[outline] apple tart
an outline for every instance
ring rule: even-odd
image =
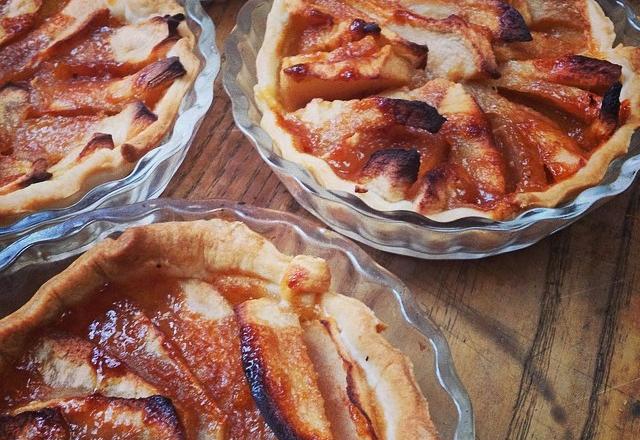
[[[283,157],[304,167],[324,187],[353,194],[380,211],[410,210],[442,222],[475,215],[499,220],[511,218],[530,207],[553,207],[600,181],[612,160],[626,152],[632,135],[640,123],[640,49],[614,44],[614,26],[594,0],[275,0],[267,21],[264,42],[257,58],[256,102],[262,113],[262,125]]]
[[[381,333],[385,327],[361,301],[331,291],[331,275],[325,260],[305,255],[290,257],[279,252],[270,242],[241,223],[216,220],[179,223],[165,223],[129,229],[118,238],[103,241],[77,259],[67,269],[44,284],[26,305],[0,322],[0,439],[54,438],[69,439],[127,438],[190,439],[438,439],[426,402],[415,380],[411,360],[389,344]]]
[[[0,3],[0,223],[7,223],[23,214],[46,208],[68,205],[97,184],[124,176],[131,171],[139,158],[158,144],[170,128],[184,95],[193,82],[199,68],[199,61],[194,53],[195,39],[185,21],[184,9],[174,0],[145,1],[136,0],[7,0]]]

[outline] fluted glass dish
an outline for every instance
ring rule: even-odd
[[[94,187],[70,206],[58,209],[43,210],[28,214],[12,224],[0,226],[0,249],[18,238],[46,225],[61,221],[75,214],[91,211],[101,207],[121,205],[158,197],[164,190],[184,159],[197,130],[213,100],[213,84],[220,68],[220,55],[215,42],[215,28],[211,19],[203,9],[198,0],[178,0],[185,8],[188,26],[197,38],[196,53],[201,62],[200,70],[192,86],[183,99],[173,126],[158,147],[154,148],[140,159],[131,173],[122,179],[110,181]]]
[[[420,214],[409,211],[380,211],[370,207],[353,194],[326,189],[300,165],[282,158],[269,136],[260,126],[261,114],[256,105],[253,89],[257,82],[255,60],[263,41],[267,16],[273,3],[269,0],[249,0],[239,12],[236,26],[225,44],[225,62],[223,66],[223,82],[232,102],[235,122],[254,145],[262,158],[278,176],[296,200],[305,208],[336,231],[375,248],[394,253],[429,259],[473,259],[512,251],[526,247],[571,224],[614,196],[623,192],[631,186],[640,168],[640,136],[634,134],[628,153],[612,162],[600,184],[582,191],[574,198],[554,208],[534,208],[523,212],[514,219],[502,221],[471,217],[445,223],[431,220]],[[640,46],[640,22],[629,4],[622,0],[597,0],[614,23],[618,41],[627,45]]]
[[[456,374],[449,347],[442,333],[419,307],[409,289],[396,277],[373,261],[368,255],[352,242],[331,231],[289,214],[225,201],[194,202],[160,199],[121,207],[103,209],[77,216],[19,239],[0,252],[0,317],[18,308],[47,280],[64,269],[80,254],[105,237],[114,236],[132,226],[171,221],[187,221],[216,218],[241,221],[255,231],[270,239],[280,251],[290,255],[305,254],[321,257],[327,260],[332,274],[332,287],[335,291],[358,298],[366,304],[389,326],[384,333],[391,343],[411,358],[415,368],[416,379],[428,401],[433,419],[443,439],[469,440],[474,438],[473,413],[468,395]]]

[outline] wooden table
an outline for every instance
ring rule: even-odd
[[[451,346],[459,374],[473,400],[479,439],[640,439],[640,247],[640,185],[565,230],[526,250],[479,261],[423,261],[365,249],[381,264],[404,280],[430,312],[431,318],[442,328]],[[226,198],[294,213],[317,222],[314,218],[298,205],[234,125],[230,103],[218,80],[215,86],[215,103],[202,125],[185,161],[164,195],[170,197],[193,199]],[[236,14],[244,1],[229,0],[207,6],[217,26],[219,47],[234,25]]]

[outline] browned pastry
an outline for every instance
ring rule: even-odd
[[[282,156],[303,166],[325,187],[355,194],[378,211],[411,210],[443,222],[472,215],[506,220],[533,206],[553,207],[587,187],[597,184],[614,158],[626,152],[633,132],[640,124],[639,48],[613,46],[615,35],[612,24],[594,0],[275,0],[268,18],[264,42],[257,59],[258,84],[254,95],[263,114],[262,124]]]
[[[156,146],[169,129],[177,113],[180,102],[195,78],[200,63],[193,52],[195,40],[184,20],[183,7],[173,0],[148,1],[142,0],[9,0],[0,3],[0,224],[9,222],[28,212],[69,204],[97,184],[126,175],[144,153]]]
[[[330,291],[331,277],[326,261],[306,255],[291,257],[280,253],[271,243],[242,224],[213,220],[162,224],[129,229],[117,239],[102,242],[77,259],[70,267],[44,284],[26,305],[0,322],[0,440],[41,438],[62,439],[254,439],[309,440],[438,439],[425,399],[415,380],[411,361],[382,337],[384,326],[362,302]]]

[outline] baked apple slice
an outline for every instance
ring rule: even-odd
[[[240,355],[239,329],[231,304],[211,285],[205,282],[191,279],[168,285],[167,294],[140,289],[136,299],[147,315],[152,317],[153,322],[165,335],[170,335],[174,346],[186,364],[205,390],[215,401],[228,418],[227,438],[236,439],[252,438],[256,440],[273,438],[273,434],[260,414],[254,403],[246,381]]]
[[[354,298],[333,294],[324,294],[319,302],[320,309],[334,321],[336,331],[334,339],[338,341],[344,351],[360,369],[370,385],[372,395],[371,404],[384,421],[384,426],[378,434],[378,438],[401,440],[408,439],[417,439],[434,440],[439,438],[436,429],[429,417],[427,404],[424,399],[412,398],[417,387],[412,372],[406,370],[406,365],[411,365],[411,361],[403,354],[391,346],[387,340],[380,334],[385,327],[365,305]]]
[[[18,395],[11,395],[11,401],[27,403],[32,400],[46,400],[71,397],[87,396],[97,392],[104,395],[132,398],[147,397],[158,393],[157,389],[132,373],[119,369],[120,363],[117,359],[110,357],[87,341],[78,337],[59,334],[44,336],[21,360],[22,368],[31,375],[32,379],[21,385]]]
[[[70,0],[60,13],[46,19],[45,23],[37,29],[20,40],[0,48],[0,87],[11,81],[21,80],[29,77],[33,70],[44,60],[50,57],[55,46],[87,28],[90,22],[100,15],[107,17],[108,11],[101,1]]]
[[[367,36],[360,40],[349,43],[330,52],[319,52],[283,58],[280,76],[281,93],[288,108],[295,109],[304,106],[313,98],[332,100],[340,99],[345,100],[379,92],[385,89],[401,87],[410,83],[414,70],[411,62],[396,51],[390,43],[381,47],[374,37]]]
[[[170,400],[161,396],[154,396],[137,399],[106,397],[96,394],[87,397],[56,400],[44,402],[35,402],[20,410],[16,416],[0,416],[0,433],[4,429],[23,431],[29,429],[42,429],[43,437],[25,437],[30,439],[41,438],[80,439],[93,440],[125,438],[135,440],[151,439],[186,440],[184,428],[173,405]]]
[[[479,87],[473,89],[478,102],[490,119],[495,138],[505,153],[512,177],[516,182],[516,191],[534,191],[542,189],[552,182],[558,182],[573,174],[585,164],[586,160],[583,153],[575,140],[569,136],[550,119],[530,108],[513,102],[488,89]]]
[[[114,114],[119,112],[128,104],[135,101],[143,101],[148,107],[152,107],[168,86],[177,78],[183,76],[186,72],[178,57],[168,57],[155,62],[145,67],[139,71],[123,78],[59,80],[48,78],[35,78],[32,82],[31,111],[37,114],[68,114],[72,115],[102,112],[108,114]]]
[[[72,53],[64,53],[55,58],[56,64],[52,67],[59,76],[68,77],[74,74],[85,75],[102,75],[106,72],[121,76],[134,73],[149,64],[166,56],[173,46],[180,38],[178,27],[185,17],[181,14],[156,16],[131,24],[115,28],[107,27],[100,27],[94,30],[90,37],[83,40],[73,47]]]
[[[42,6],[43,0],[7,0],[0,8],[0,46],[5,44],[13,38],[23,33],[31,28],[36,19],[38,12]]]
[[[471,25],[461,17],[454,15],[440,19],[422,16],[405,8],[397,1],[392,2],[380,0],[347,0],[346,3],[366,13],[375,19],[379,23],[404,39],[418,44],[427,46],[429,50],[427,69],[437,77],[442,77],[454,81],[482,77],[494,77],[498,75],[497,65],[489,35]]]
[[[325,405],[335,438],[346,440],[354,440],[377,439],[375,424],[375,415],[371,401],[371,392],[363,377],[360,369],[345,353],[341,352],[332,334],[336,333],[335,324],[329,319],[307,321],[303,325],[303,338],[315,369],[318,373],[318,382],[321,393],[325,399]]]
[[[296,314],[273,300],[264,298],[244,302],[235,309],[240,327],[240,336],[242,356],[246,377],[257,405],[269,425],[278,438],[286,439],[317,440],[334,438],[325,409],[324,400],[318,386],[318,379],[303,340],[303,332]]]
[[[410,10],[425,17],[445,19],[453,14],[464,19],[469,23],[485,28],[492,34],[493,38],[504,42],[531,41],[532,37],[522,15],[513,7],[503,0],[432,0],[428,2],[412,0],[400,0],[400,4]]]
[[[89,326],[89,340],[108,354],[118,359],[130,370],[157,388],[190,416],[190,420],[185,420],[185,426],[195,429],[198,438],[224,439],[225,429],[225,417],[217,405],[202,387],[168,340],[139,309],[136,305],[129,301],[121,300],[102,316],[94,320]]]
[[[616,82],[620,80],[622,70],[621,66],[605,60],[579,55],[568,55],[557,58],[546,58],[524,61],[508,61],[501,68],[501,74],[505,77],[516,76],[525,80],[540,80],[583,89],[599,93],[603,93]]]

